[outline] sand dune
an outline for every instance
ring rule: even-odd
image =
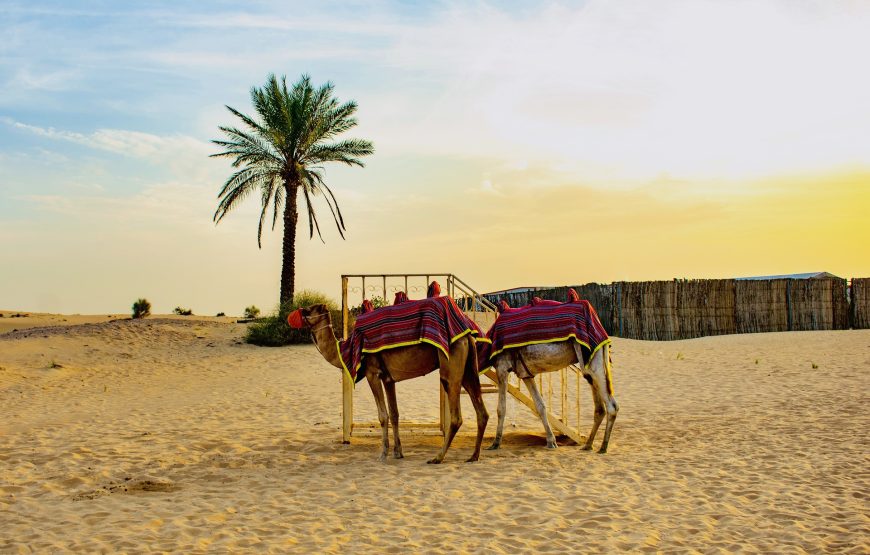
[[[377,463],[378,436],[355,436],[350,445],[340,444],[340,375],[310,346],[269,349],[242,344],[243,325],[220,319],[154,318],[143,320],[73,322],[63,327],[33,327],[0,336],[0,552],[108,551],[429,552],[552,552],[675,551],[870,552],[870,454],[868,400],[870,393],[870,330],[732,336],[663,343],[615,339],[613,356],[616,394],[621,406],[609,453],[602,456],[567,445],[548,451],[537,418],[514,405],[501,451],[485,451],[479,464],[462,463],[473,447],[473,413],[465,399],[463,428],[442,466],[425,465],[440,443],[440,435],[408,429],[402,434],[406,459]],[[398,385],[402,418],[434,422],[438,412],[436,375]],[[359,420],[373,419],[375,411],[367,386],[359,384],[355,401]],[[495,395],[486,396],[491,415],[486,444],[494,435]]]

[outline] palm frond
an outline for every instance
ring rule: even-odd
[[[255,175],[236,187],[227,192],[220,201],[213,218],[216,224],[220,222],[226,215],[230,211],[248,196],[256,187],[254,186],[249,186],[251,181],[258,181],[263,178],[259,175]]]
[[[308,187],[302,187],[306,202],[309,221],[310,238],[313,238],[314,230],[316,228],[320,240],[324,243],[316,216],[315,210],[310,198]]]
[[[324,192],[324,198],[331,212],[341,237],[345,240],[344,232],[346,229],[340,209],[333,193],[323,180],[321,174],[317,171],[308,171],[308,182],[311,189],[312,193]]]
[[[359,139],[349,139],[341,142],[325,145],[314,145],[309,149],[303,162],[318,164],[331,161],[364,167],[364,164],[356,157],[369,155],[373,153],[374,149],[370,141]]]
[[[283,204],[284,199],[285,189],[283,186],[279,186],[276,190],[274,197],[273,213],[272,224],[272,230],[274,231],[277,221],[279,212]]]
[[[261,189],[261,197],[262,207],[258,227],[258,247],[262,248],[261,240],[263,224],[265,220],[275,188],[275,184],[274,179],[270,179],[263,182]]]

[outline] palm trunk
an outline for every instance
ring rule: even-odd
[[[283,250],[280,296],[280,302],[282,306],[289,301],[293,300],[295,289],[295,242],[296,226],[298,218],[297,205],[297,196],[298,184],[285,182],[286,195],[284,213]]]

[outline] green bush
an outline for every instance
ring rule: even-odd
[[[132,318],[137,319],[146,317],[150,315],[151,307],[150,303],[147,299],[141,298],[133,303],[132,308]]]
[[[262,346],[282,346],[292,344],[304,344],[311,343],[311,334],[307,328],[299,329],[292,329],[287,322],[287,316],[296,309],[317,304],[325,304],[329,308],[334,325],[338,328],[336,332],[341,333],[341,312],[335,301],[321,293],[309,290],[303,290],[295,293],[293,301],[284,304],[277,309],[275,314],[270,315],[248,325],[245,341],[251,344]]]
[[[188,316],[193,314],[191,309],[187,308],[183,308],[179,306],[178,306],[172,311],[177,315]]]
[[[259,308],[254,305],[252,305],[244,309],[244,318],[249,319],[253,319],[258,317],[261,312]]]

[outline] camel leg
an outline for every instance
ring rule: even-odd
[[[619,408],[618,404],[612,394],[609,364],[609,346],[605,345],[595,354],[590,362],[588,371],[583,372],[590,377],[594,397],[597,396],[595,423],[585,446],[590,448],[595,434],[604,415],[599,416],[599,403],[607,417],[604,438],[598,452],[602,454],[606,453],[613,427]],[[575,346],[578,356],[578,360],[582,360],[579,346]]]
[[[497,358],[495,366],[497,374],[498,384],[498,405],[497,409],[498,423],[495,437],[492,444],[487,448],[490,450],[496,450],[500,448],[500,444],[503,436],[504,422],[506,414],[506,404],[507,384],[510,368],[502,358]]]
[[[452,352],[449,360],[439,350],[440,381],[447,395],[450,415],[450,424],[446,432],[441,450],[436,457],[428,461],[429,464],[440,464],[443,460],[456,433],[461,426],[462,422],[460,402],[460,390],[465,363],[465,357]],[[459,366],[454,368],[451,366]]]
[[[370,367],[366,373],[367,380],[374,396],[378,411],[378,417],[382,432],[382,449],[379,458],[380,461],[385,461],[388,449],[389,451],[388,426],[387,421],[388,415],[384,397],[383,387],[377,371]]]
[[[523,380],[530,392],[535,404],[536,409],[540,417],[546,433],[547,443],[547,448],[554,449],[557,447],[556,440],[548,421],[546,407],[542,398],[538,390],[533,377],[528,378],[523,378]]]
[[[594,419],[592,428],[588,435],[586,443],[582,446],[582,450],[592,450],[593,442],[601,422],[606,414],[605,408],[592,379],[589,375],[584,373],[584,378],[589,383],[594,405]]]
[[[388,379],[383,382],[386,392],[386,396],[389,409],[389,413],[391,424],[393,429],[394,443],[393,456],[397,459],[403,458],[402,448],[399,436],[399,413],[396,396],[395,383],[392,379]]]
[[[467,367],[462,384],[470,398],[476,413],[477,419],[477,436],[475,445],[475,449],[472,455],[466,462],[474,462],[479,460],[481,446],[488,419],[488,414],[482,398],[481,388],[478,374],[474,368],[468,369]]]

